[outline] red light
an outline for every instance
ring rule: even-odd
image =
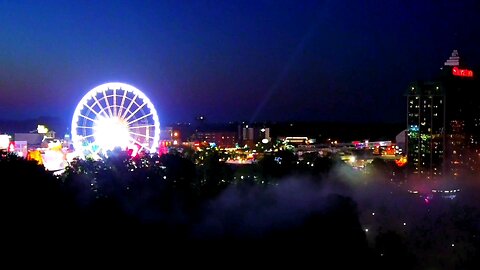
[[[140,147],[139,145],[135,144],[131,145],[131,146],[127,148],[127,153],[133,158],[137,157],[139,153]]]
[[[406,165],[407,163],[407,158],[404,156],[403,155],[400,159],[396,160],[395,161],[395,162],[398,167],[402,167]]]
[[[12,140],[9,144],[8,149],[7,151],[10,152],[14,152],[15,150],[15,144]]]
[[[473,77],[473,72],[472,70],[464,69],[460,69],[457,67],[453,67],[452,72],[452,73],[454,76],[467,77]]]

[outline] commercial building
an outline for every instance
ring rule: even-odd
[[[258,143],[265,142],[270,142],[272,139],[270,133],[270,128],[263,125],[247,124],[243,124],[238,126],[239,142],[241,146],[245,145],[252,148]]]
[[[445,127],[445,98],[444,89],[439,82],[417,82],[411,84],[408,91],[407,100],[407,133],[408,141],[407,150],[409,171],[416,174],[423,174],[429,177],[442,175],[445,143],[444,131]]]
[[[409,86],[407,96],[407,148],[409,172],[415,174],[419,174],[434,178],[444,175],[455,178],[479,171],[480,137],[480,87],[473,70],[461,66],[459,54],[455,49],[449,59],[445,62],[437,79],[430,82],[414,82]]]
[[[195,133],[196,140],[201,143],[208,143],[212,145],[214,145],[220,148],[232,148],[236,147],[237,141],[237,136],[236,132],[232,131],[199,131]]]

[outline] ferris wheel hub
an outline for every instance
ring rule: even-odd
[[[99,117],[93,127],[94,131],[95,142],[102,148],[106,150],[113,150],[116,146],[124,149],[130,145],[130,138],[128,124],[123,120],[118,117],[115,116],[111,117]]]

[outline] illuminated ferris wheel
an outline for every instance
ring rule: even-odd
[[[159,142],[160,130],[160,125],[157,113],[153,105],[147,97],[138,89],[130,85],[122,83],[107,83],[96,87],[88,92],[81,100],[76,107],[72,120],[71,129],[73,145],[76,151],[81,151],[84,155],[95,154],[106,154],[108,150],[112,150],[118,147],[121,149],[133,149],[137,151],[155,152]]]

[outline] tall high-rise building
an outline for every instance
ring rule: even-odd
[[[445,127],[445,99],[444,90],[439,82],[417,82],[411,84],[408,90],[407,99],[407,109],[408,113],[407,120],[407,134],[408,142],[407,146],[408,164],[410,172],[424,175],[431,177],[442,175],[442,167],[444,156],[445,139],[444,135]]]
[[[444,66],[441,81],[446,90],[446,139],[445,158],[444,162],[445,170],[450,176],[459,177],[463,175],[480,171],[480,161],[479,157],[480,151],[480,85],[473,71],[462,67],[457,51],[454,51],[449,59],[458,59],[455,61],[447,61]]]
[[[442,71],[434,82],[415,82],[410,85],[407,94],[407,118],[408,140],[407,147],[409,170],[412,173],[434,178],[444,174],[448,176],[457,177],[480,170],[480,88],[478,82],[474,76],[474,72],[461,66],[460,57],[455,49],[449,58],[441,69]]]

